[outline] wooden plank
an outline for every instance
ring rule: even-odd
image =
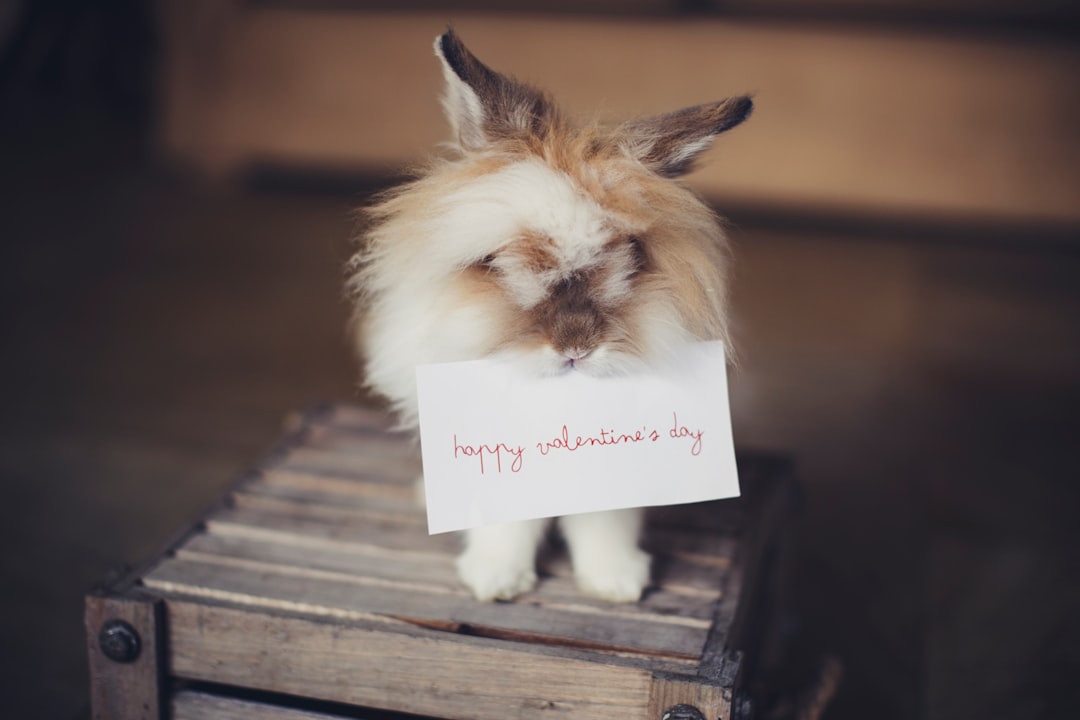
[[[597,720],[656,720],[646,714],[653,675],[645,664],[628,659],[604,657],[602,662],[591,661],[589,653],[545,650],[517,643],[446,635],[417,628],[407,629],[368,622],[321,622],[307,618],[205,604],[182,599],[167,600],[170,631],[170,666],[178,676],[377,708],[464,720],[540,720],[564,713]]]
[[[420,533],[399,533],[400,527],[381,525],[378,521],[338,527],[327,524],[317,515],[312,518],[301,518],[288,514],[269,513],[238,508],[221,512],[206,522],[209,534],[220,537],[249,539],[254,542],[285,545],[314,553],[328,554],[339,553],[347,556],[380,558],[404,564],[416,564],[420,567],[433,560],[449,564],[459,551],[459,539],[448,535],[427,536]],[[677,547],[653,556],[654,577],[667,592],[681,596],[715,598],[723,571],[729,564],[728,558],[704,556],[692,553],[682,554]],[[549,555],[541,560],[541,573],[569,578],[572,573],[568,559],[563,555]]]
[[[208,533],[194,538],[176,553],[176,557],[216,556],[269,563],[380,578],[393,582],[423,581],[452,590],[457,584],[452,555],[437,553],[401,553],[383,550],[373,553],[364,548],[324,546],[316,548],[290,542],[286,539],[270,537],[250,538],[242,536],[224,536]]]
[[[351,459],[357,454],[372,455],[385,455],[389,457],[419,457],[419,445],[415,436],[400,434],[378,428],[365,428],[361,429],[337,426],[323,426],[324,432],[317,432],[314,426],[310,426],[302,436],[299,445],[331,453],[338,458]]]
[[[312,483],[309,478],[274,476],[260,476],[251,482],[238,488],[232,496],[235,503],[242,495],[253,501],[256,496],[265,501],[271,500],[314,507],[321,506],[357,511],[386,513],[414,517],[423,521],[425,514],[415,490],[398,493],[385,493],[380,490],[372,491],[365,488],[357,488],[355,483],[340,483],[340,487],[321,481]]]
[[[214,514],[206,520],[207,527],[217,534],[242,534],[267,537],[286,536],[299,542],[320,543],[335,545],[358,545],[402,551],[456,553],[459,548],[458,538],[450,534],[428,535],[422,532],[404,532],[391,522],[376,520],[359,523],[327,523],[319,512],[302,506],[297,506],[286,511],[246,508],[228,508]]]
[[[171,720],[348,720],[341,716],[284,707],[265,703],[226,697],[190,690],[182,690],[173,696],[171,702]]]
[[[359,439],[352,433],[343,433],[335,429],[329,429],[324,433],[308,432],[304,438],[301,447],[309,452],[314,456],[318,453],[328,453],[330,458],[338,462],[354,462],[358,459],[362,461],[376,457],[392,458],[404,465],[407,461],[409,471],[415,471],[410,480],[420,475],[420,449],[418,443],[412,442],[405,444],[383,444],[386,435],[372,435]],[[400,468],[394,472],[395,476],[399,474]]]
[[[428,535],[411,526],[403,528],[391,520],[381,521],[377,517],[368,522],[355,522],[327,523],[324,509],[303,504],[286,504],[276,507],[235,507],[223,509],[207,519],[207,525],[222,533],[244,531],[224,529],[241,526],[251,528],[256,532],[278,532],[293,536],[302,536],[341,543],[354,543],[404,550],[455,552],[460,544],[457,535],[449,533]],[[721,568],[727,566],[738,540],[721,534],[685,533],[660,529],[645,538],[647,548],[692,563]]]
[[[374,492],[369,484],[334,478],[318,478],[300,475],[284,475],[273,473],[254,480],[237,490],[232,497],[232,505],[237,510],[246,511],[247,522],[276,527],[286,518],[289,522],[304,521],[359,525],[370,523],[411,535],[426,534],[426,517],[410,491],[384,495],[376,484]],[[720,569],[728,567],[739,539],[729,533],[657,526],[650,522],[644,540],[645,548],[655,554],[659,561],[689,563]],[[696,507],[698,515],[709,514],[711,507]],[[266,520],[259,519],[264,512]]]
[[[336,468],[283,461],[261,469],[268,482],[287,485],[334,488],[338,491],[356,494],[373,494],[404,498],[410,496],[416,499],[416,488],[410,481],[419,477],[419,473],[409,476],[401,470],[400,464],[384,463],[387,469],[394,468],[391,475],[379,474],[381,468],[374,464],[367,469]]]
[[[659,673],[654,677],[650,692],[647,716],[659,720],[668,720],[677,714],[671,711],[680,706],[688,706],[700,712],[702,716],[710,720],[717,719],[727,720],[731,717],[730,712],[731,701],[730,694],[725,692],[725,688],[710,684],[705,679]]]
[[[600,609],[583,604],[480,603],[460,589],[419,581],[394,581],[339,572],[287,566],[240,559],[218,558],[212,561],[208,556],[195,559],[167,559],[144,578],[144,585],[161,592],[225,599],[238,604],[274,606],[298,610],[310,615],[339,618],[381,616],[451,631],[613,652],[631,653],[696,661],[701,656],[710,624],[709,620],[648,612],[642,609]]]
[[[255,540],[206,534],[194,538],[175,554],[180,559],[211,561],[216,557],[351,574],[397,583],[421,582],[459,593],[463,590],[450,556],[431,555],[384,553],[375,555],[325,547],[316,552],[307,547],[265,539]],[[645,611],[649,613],[711,620],[720,592],[714,570],[709,587],[695,588],[676,573],[659,577],[659,588],[649,591],[640,603],[622,607],[625,612]],[[611,608],[611,604],[583,596],[577,588],[568,561],[543,566],[542,580],[536,589],[520,598],[522,603],[573,605],[585,606],[596,612]]]
[[[233,505],[238,508],[291,514],[311,518],[324,518],[330,522],[352,522],[379,521],[396,524],[408,532],[426,532],[426,518],[412,489],[396,493],[385,493],[380,486],[340,479],[271,473],[247,484],[233,494]],[[728,566],[738,540],[729,533],[712,532],[705,530],[688,530],[686,521],[675,527],[654,525],[650,514],[650,526],[644,540],[650,551],[717,568]],[[716,502],[707,506],[697,506],[694,513],[685,513],[681,516],[687,520],[695,516],[709,515]]]
[[[758,107],[750,122],[719,144],[689,183],[710,196],[748,203],[888,213],[1070,223],[1080,222],[1080,136],[1075,131],[1080,51],[1073,43],[1039,41],[1038,36],[930,33],[913,28],[807,25],[697,17],[650,19],[518,16],[474,13],[457,21],[462,36],[485,63],[551,90],[571,113],[590,117],[600,110],[620,118],[662,112],[752,90]],[[267,161],[310,167],[400,168],[449,136],[438,106],[441,78],[427,48],[446,22],[445,14],[367,12],[327,13],[258,6],[195,34],[181,11],[190,1],[171,0],[164,29],[167,100],[162,141],[176,154],[203,165]]]
[[[382,442],[390,443],[402,450],[409,449],[416,454],[420,453],[417,438],[412,433],[396,433],[383,428],[356,427],[349,425],[337,425],[328,423],[333,417],[309,424],[303,437],[303,444],[308,447],[341,452],[354,452],[357,446],[362,445],[376,437]]]
[[[414,504],[417,500],[417,488],[399,480],[391,482],[381,481],[376,477],[343,477],[339,474],[314,472],[304,468],[287,469],[281,467],[263,471],[261,480],[268,484],[356,496],[382,497],[402,501],[409,501]]]
[[[395,525],[427,535],[427,525],[426,516],[412,509],[407,511],[402,507],[402,503],[386,503],[382,508],[372,504],[350,503],[334,504],[323,498],[313,498],[308,493],[303,497],[276,495],[272,493],[252,492],[236,492],[231,498],[234,507],[256,511],[289,512],[301,506],[308,515],[322,517],[327,522],[343,523],[376,522]]]
[[[103,594],[89,594],[85,599],[85,621],[90,674],[91,717],[95,720],[163,720],[164,669],[162,663],[160,624],[162,605],[160,601]],[[103,643],[103,631],[112,637]],[[111,647],[112,658],[106,652]]]
[[[419,457],[414,450],[390,451],[374,443],[362,453],[352,454],[301,447],[286,450],[265,469],[281,472],[308,473],[315,475],[359,479],[384,483],[404,483],[413,481],[420,476]]]

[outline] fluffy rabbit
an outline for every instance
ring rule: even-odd
[[[726,247],[720,220],[695,195],[676,182],[717,135],[741,123],[753,109],[750,97],[739,96],[609,128],[569,122],[544,92],[491,70],[471,54],[451,30],[434,42],[446,81],[444,107],[455,135],[447,157],[433,161],[419,177],[386,194],[371,207],[363,245],[350,265],[349,285],[357,304],[354,327],[369,387],[390,400],[404,427],[417,427],[416,365],[501,355],[539,374],[579,372],[597,376],[631,372],[679,353],[689,342],[726,339]],[[636,601],[649,581],[650,559],[638,546],[643,512],[626,510],[560,518],[580,589],[589,594],[614,601]],[[457,565],[461,579],[479,599],[511,599],[536,584],[535,557],[548,523],[538,520],[470,530]]]

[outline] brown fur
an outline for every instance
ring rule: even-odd
[[[493,71],[474,57],[451,31],[438,40],[449,69],[470,88],[483,111],[479,128],[460,127],[476,121],[476,117],[458,118],[459,144],[443,158],[433,160],[413,181],[384,195],[369,210],[368,246],[353,260],[350,288],[365,312],[380,312],[379,301],[410,266],[423,263],[431,250],[427,228],[436,223],[441,201],[482,178],[527,159],[538,160],[565,177],[618,223],[597,264],[570,277],[559,277],[554,239],[525,228],[490,256],[462,261],[452,302],[490,307],[488,353],[508,345],[533,347],[548,343],[557,350],[585,350],[601,342],[633,354],[644,354],[641,338],[649,307],[673,307],[678,323],[698,339],[729,341],[726,319],[726,245],[720,220],[696,196],[671,178],[686,172],[713,136],[740,123],[753,107],[749,97],[732,98],[614,127],[569,123],[546,93]],[[501,299],[502,290],[498,258],[511,258],[536,276],[552,275],[548,296],[534,307],[523,309]],[[599,291],[617,272],[629,279],[631,291],[616,301],[598,301]],[[363,330],[369,324],[358,315],[356,326]]]
[[[447,83],[444,104],[457,141],[446,157],[431,162],[413,181],[382,196],[369,210],[366,244],[350,265],[350,287],[358,303],[356,326],[366,359],[365,369],[370,387],[390,399],[405,428],[420,424],[415,369],[422,364],[481,358],[505,350],[505,358],[537,373],[579,372],[597,376],[639,371],[650,363],[679,359],[693,340],[727,340],[725,305],[727,259],[722,225],[706,205],[672,179],[686,172],[715,135],[739,123],[750,112],[750,98],[734,98],[608,129],[597,124],[575,125],[563,117],[546,93],[495,72],[475,58],[451,31],[435,41]],[[567,519],[564,527],[582,589],[607,600],[635,601],[648,582],[648,557],[636,547],[641,512],[626,510]],[[467,547],[457,565],[462,578],[480,599],[509,598],[533,586],[536,524],[513,524],[469,532]]]

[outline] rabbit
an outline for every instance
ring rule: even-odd
[[[642,371],[676,356],[690,343],[717,339],[729,345],[726,306],[728,253],[722,221],[692,192],[678,182],[717,135],[743,122],[754,107],[750,96],[737,96],[611,127],[569,121],[545,92],[486,67],[450,29],[434,40],[445,81],[443,107],[454,135],[443,156],[433,160],[413,179],[381,195],[366,210],[367,224],[347,271],[347,285],[356,307],[351,321],[368,388],[388,399],[403,428],[418,428],[416,366],[499,356],[541,376],[575,372],[598,377]],[[615,602],[637,602],[650,582],[650,556],[639,547],[644,511],[632,509],[559,517],[579,588],[588,595]],[[461,581],[479,600],[511,600],[537,584],[536,556],[550,521],[533,520],[469,529],[456,567]]]

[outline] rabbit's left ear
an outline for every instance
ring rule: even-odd
[[[715,136],[738,125],[750,115],[754,105],[749,95],[723,99],[717,102],[687,108],[660,116],[633,121],[622,127],[621,141],[632,155],[653,171],[665,177],[678,177],[690,171],[696,158],[710,146]]]
[[[551,129],[557,120],[557,112],[553,104],[544,93],[530,86],[507,77],[487,67],[468,50],[451,28],[435,40],[435,53],[440,58],[446,83],[446,93],[442,101],[449,121],[461,146],[468,150],[477,150],[502,137],[518,137],[529,134],[542,135]]]

